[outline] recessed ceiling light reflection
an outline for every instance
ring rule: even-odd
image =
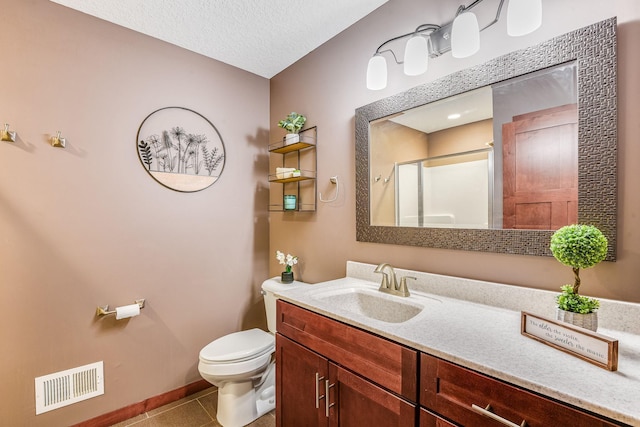
[[[451,120],[459,119],[461,116],[462,115],[458,113],[454,113],[447,116],[448,119]]]

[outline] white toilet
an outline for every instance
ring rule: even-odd
[[[275,362],[272,356],[275,350],[276,314],[276,298],[273,292],[281,292],[293,289],[306,284],[295,281],[289,284],[282,284],[279,277],[263,281],[262,288],[269,332],[253,329],[229,334],[213,341],[200,351],[198,368],[201,375],[205,380],[218,387],[218,397],[217,420],[224,427],[240,427],[246,425],[275,408]]]

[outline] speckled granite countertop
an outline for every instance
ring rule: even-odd
[[[598,333],[619,340],[618,371],[611,372],[520,334],[521,311],[554,319],[554,298],[557,293],[532,289],[406,270],[396,269],[397,277],[408,275],[418,277],[408,285],[414,298],[425,302],[426,308],[417,316],[403,323],[389,323],[354,314],[316,296],[322,291],[356,284],[378,289],[380,276],[373,273],[375,265],[348,261],[347,266],[347,277],[310,286],[300,287],[278,294],[280,298],[313,311],[375,333],[410,347],[570,404],[634,426],[640,426],[640,305],[601,299]]]

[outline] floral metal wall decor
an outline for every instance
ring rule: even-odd
[[[165,107],[151,113],[142,122],[138,131],[136,141],[139,158],[147,171],[154,179],[163,185],[176,191],[187,192],[199,191],[212,185],[221,176],[225,162],[225,151],[222,137],[214,125],[202,115],[189,109],[180,107]]]

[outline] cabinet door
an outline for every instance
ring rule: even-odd
[[[399,427],[415,427],[416,413],[416,406],[388,391],[343,368],[331,363],[329,367],[330,374],[328,388],[328,413],[330,417],[330,426],[337,427],[388,426]],[[297,424],[301,426],[305,424]]]
[[[422,427],[457,427],[456,425],[451,423],[428,411],[421,407],[419,418],[420,423],[419,426]]]
[[[328,360],[279,334],[276,334],[276,426],[281,427],[291,427],[300,426],[311,427],[328,425],[328,419],[325,415],[325,404],[324,399],[325,381],[328,377]]]

